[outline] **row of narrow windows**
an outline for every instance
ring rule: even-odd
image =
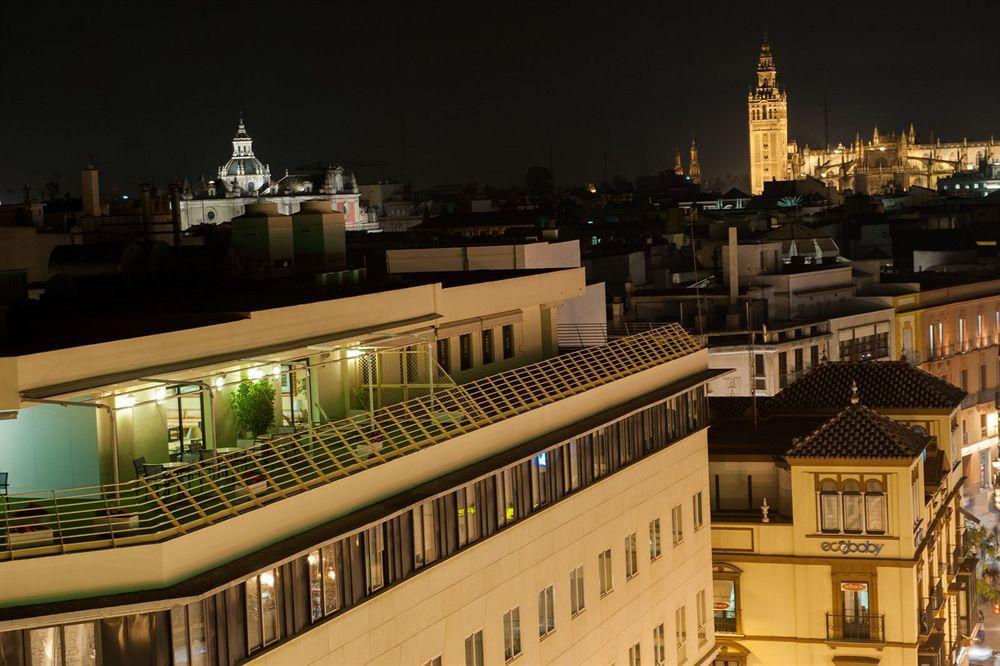
[[[305,555],[233,585],[205,599],[166,611],[102,619],[97,621],[0,633],[1,666],[73,666],[145,664],[184,666],[232,666],[283,639],[297,635],[464,548],[495,533],[708,425],[704,386],[699,386],[438,496],[417,503],[378,524],[323,544]],[[680,506],[672,514],[673,542],[684,539]],[[696,528],[703,522],[700,492],[693,503]]]

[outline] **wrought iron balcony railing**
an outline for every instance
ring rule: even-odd
[[[725,610],[723,611],[715,611],[714,621],[716,633],[737,633],[737,627],[738,611],[734,610]]]
[[[884,614],[872,615],[868,614],[858,615],[827,613],[827,640],[836,641],[861,642],[875,642],[880,643],[885,641],[884,632]]]

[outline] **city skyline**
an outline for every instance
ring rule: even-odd
[[[358,171],[360,181],[405,177],[419,187],[440,183],[522,184],[527,166],[551,162],[559,184],[578,184],[604,176],[634,176],[672,168],[674,151],[697,136],[705,183],[737,184],[747,179],[745,105],[761,35],[768,30],[789,100],[791,135],[815,147],[823,143],[823,99],[829,100],[830,141],[847,141],[878,126],[888,132],[915,125],[946,140],[991,136],[1000,94],[974,83],[992,57],[984,31],[990,7],[967,6],[952,13],[979,17],[958,35],[942,35],[934,15],[897,7],[864,7],[864,21],[853,20],[857,12],[798,11],[794,17],[764,3],[721,4],[706,12],[644,6],[626,15],[598,9],[586,11],[471,8],[458,17],[440,8],[418,13],[405,6],[385,3],[366,8],[312,6],[288,18],[287,28],[277,33],[252,23],[234,28],[232,14],[221,7],[199,8],[176,6],[171,14],[131,15],[112,5],[39,14],[46,6],[5,6],[0,83],[9,100],[0,140],[7,158],[0,168],[0,197],[19,200],[25,182],[37,193],[52,173],[61,174],[62,188],[76,192],[75,172],[93,155],[111,183],[132,192],[137,182],[213,174],[240,108],[274,174],[318,161],[376,164]],[[34,49],[16,26],[44,22],[52,38],[44,50]],[[224,57],[235,43],[252,46],[259,56]],[[163,51],[145,49],[145,43],[163,44]],[[185,51],[187,42],[208,46]]]

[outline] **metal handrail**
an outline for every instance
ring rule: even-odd
[[[573,349],[606,344],[611,341],[622,337],[626,337],[672,325],[665,322],[623,322],[617,323],[597,322],[593,323],[557,323],[557,338],[560,347],[564,349]]]
[[[678,325],[668,326],[488,376],[468,383],[378,409],[373,412],[258,442],[254,446],[121,483],[23,493],[7,497],[0,542],[0,560],[108,548],[162,541],[212,524],[424,448],[697,351],[700,345]]]
[[[885,642],[884,625],[884,615],[852,615],[833,613],[827,613],[827,640],[835,640],[855,642]]]

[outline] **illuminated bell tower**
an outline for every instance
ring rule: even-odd
[[[748,114],[751,194],[762,194],[765,181],[783,180],[788,178],[788,154],[787,101],[785,92],[778,87],[776,71],[769,43],[765,33],[757,66],[757,85],[748,95]]]

